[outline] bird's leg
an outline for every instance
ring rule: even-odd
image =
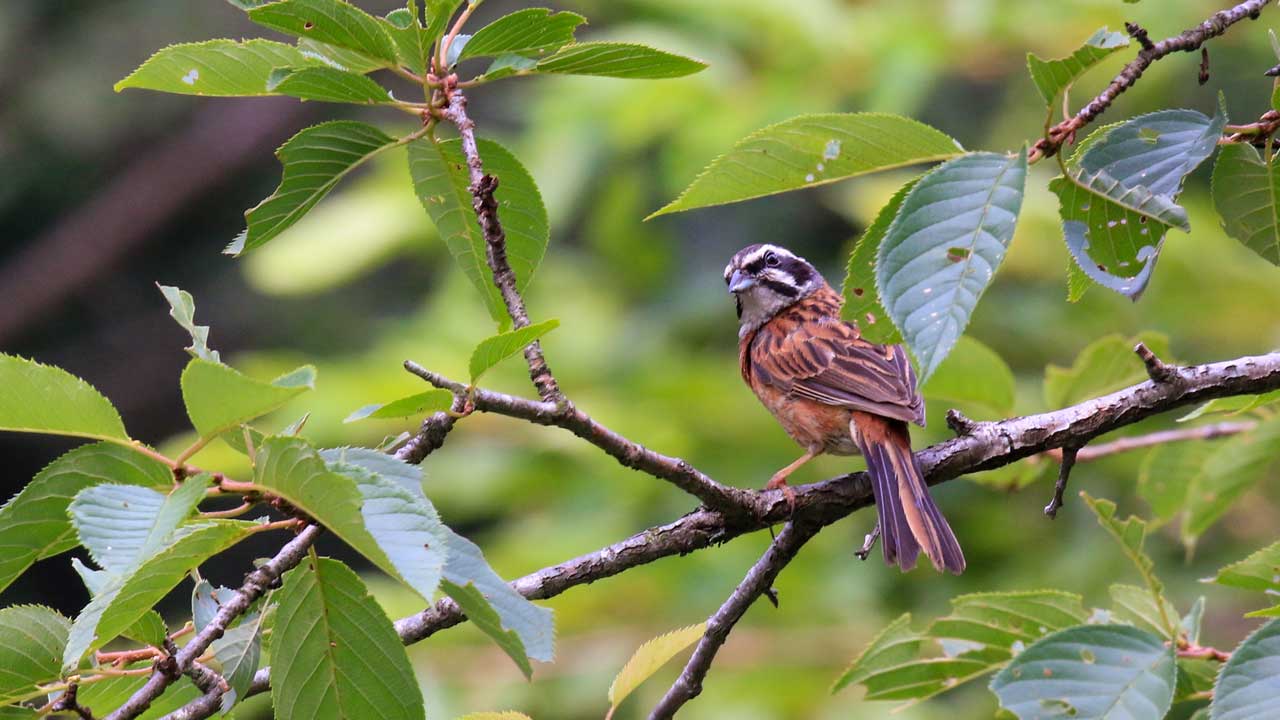
[[[861,560],[865,561],[874,547],[881,534],[881,529],[878,520],[873,531],[865,536],[864,543],[860,549],[855,551],[855,555]]]
[[[820,451],[809,450],[797,460],[775,473],[765,487],[766,490],[772,490],[781,489],[792,511],[794,511],[796,500],[795,491],[786,483],[789,475],[819,454]]]

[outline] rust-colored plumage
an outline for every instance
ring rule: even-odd
[[[742,378],[806,454],[774,476],[768,487],[785,489],[787,475],[818,454],[864,455],[874,488],[885,560],[906,570],[913,567],[922,548],[937,569],[959,573],[965,568],[964,556],[948,524],[930,497],[918,462],[912,452],[908,423],[924,424],[924,407],[908,357],[901,346],[873,344],[861,338],[857,325],[841,321],[839,313],[843,300],[807,262],[780,247],[759,244],[740,251],[726,269],[726,280],[737,298],[741,323],[739,355]]]

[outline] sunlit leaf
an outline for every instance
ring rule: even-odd
[[[1185,520],[1185,512],[1188,506],[1188,493],[1195,484],[1209,457],[1221,443],[1217,441],[1196,441],[1161,444],[1151,449],[1144,459],[1139,472],[1138,494],[1150,505],[1155,519],[1162,524],[1180,516]]]
[[[158,51],[132,73],[114,86],[116,93],[130,87],[172,93],[209,96],[264,96],[274,94],[267,86],[271,70],[283,66],[303,66],[317,61],[298,48],[281,43],[262,39],[240,40],[220,39],[203,42],[173,45]]]
[[[1273,620],[1253,632],[1231,653],[1231,657],[1223,667],[1214,690],[1210,713],[1211,720],[1274,720],[1280,717],[1280,705],[1275,702],[1280,693],[1280,620]]]
[[[1126,187],[1144,187],[1154,194],[1174,199],[1180,193],[1184,179],[1215,151],[1227,121],[1225,113],[1220,110],[1212,119],[1195,110],[1171,109],[1137,116],[1111,128],[1079,155],[1079,167],[1090,173],[1104,173]]]
[[[612,706],[609,712],[610,716],[627,696],[677,654],[697,642],[705,632],[707,623],[701,623],[660,635],[645,642],[637,649],[614,679],[608,691],[608,698]]]
[[[1128,46],[1130,40],[1126,34],[1118,31],[1110,31],[1104,26],[1087,39],[1084,44],[1068,57],[1052,60],[1044,60],[1033,54],[1028,53],[1027,60],[1028,68],[1035,84],[1046,104],[1055,105],[1061,93],[1068,88],[1081,76],[1091,68],[1117,50]]]
[[[515,354],[559,326],[559,319],[553,319],[489,337],[479,343],[472,353],[470,361],[470,376],[472,385],[488,370],[503,360]]]
[[[1172,607],[1163,596],[1163,582],[1155,575],[1153,562],[1144,550],[1144,545],[1147,523],[1133,514],[1122,521],[1116,515],[1116,504],[1104,498],[1095,498],[1082,491],[1081,496],[1095,515],[1099,523],[1120,546],[1124,553],[1134,564],[1143,578],[1154,604],[1159,624],[1166,639],[1175,637],[1178,629],[1176,613],[1160,615],[1160,609]]]
[[[1280,176],[1274,166],[1274,161],[1263,158],[1255,148],[1246,143],[1232,143],[1221,148],[1213,173],[1212,192],[1215,208],[1221,217],[1226,233],[1274,265],[1280,265]]]
[[[1131,585],[1121,584],[1112,584],[1108,591],[1113,603],[1111,610],[1111,616],[1114,620],[1131,624],[1141,629],[1160,635],[1167,634],[1162,618],[1175,618],[1179,616],[1175,607],[1166,599],[1162,597],[1163,612],[1156,606],[1154,598],[1147,589]]]
[[[386,89],[367,76],[324,66],[290,67],[278,68],[271,73],[268,80],[268,87],[272,92],[305,100],[340,103],[365,104],[385,104],[393,101]]]
[[[385,29],[395,42],[400,62],[413,72],[424,76],[430,67],[433,42],[419,22],[416,5],[411,3],[409,7],[399,8],[387,14],[385,18]]]
[[[303,366],[269,383],[250,378],[229,367],[197,358],[189,362],[181,377],[181,386],[188,415],[198,433],[205,438],[214,437],[241,424],[276,409],[303,392],[314,387],[315,369],[310,366]]]
[[[1169,358],[1167,337],[1160,333],[1147,332],[1127,339],[1117,334],[1109,335],[1094,341],[1080,351],[1070,369],[1052,365],[1047,366],[1045,372],[1044,399],[1050,408],[1061,408],[1112,392],[1147,379],[1146,368],[1133,351],[1138,342],[1142,342],[1159,357]]]
[[[449,410],[455,397],[449,390],[434,389],[406,397],[387,403],[366,405],[355,411],[345,418],[343,422],[348,423],[366,419],[387,419],[415,417],[439,411]]]
[[[537,63],[535,70],[540,73],[603,76],[628,79],[661,79],[682,77],[699,72],[708,66],[701,60],[660,50],[642,44],[607,42],[587,42],[567,45]]]
[[[859,239],[850,255],[842,292],[845,300],[841,313],[843,319],[857,324],[862,337],[871,342],[882,344],[895,344],[903,342],[901,334],[893,324],[881,302],[875,279],[876,260],[881,243],[892,222],[896,217],[907,194],[915,185],[917,180],[913,179],[901,187],[881,210]]]
[[[1015,385],[1012,370],[996,352],[971,337],[962,336],[951,353],[920,390],[926,398],[960,404],[968,408],[977,408],[992,418],[1003,418],[1012,414],[1014,401]]]
[[[177,287],[156,284],[170,306],[170,315],[192,337],[192,345],[186,348],[189,355],[216,363],[220,361],[219,353],[209,347],[208,340],[209,326],[196,325],[194,319],[194,300],[191,294]]]
[[[248,11],[248,17],[259,25],[301,38],[308,38],[360,52],[370,57],[385,61],[389,66],[397,61],[395,44],[377,20],[352,4],[338,0],[281,0],[256,7]]]
[[[582,16],[571,12],[554,12],[545,8],[526,8],[502,17],[477,31],[460,54],[460,59],[508,54],[536,56],[554,50],[573,42],[575,28],[587,20]]]
[[[86,382],[61,369],[18,357],[0,354],[0,430],[62,435],[128,442],[128,437],[119,414],[109,401]]]
[[[1183,542],[1193,546],[1197,538],[1222,517],[1239,498],[1262,478],[1280,454],[1280,417],[1262,423],[1254,430],[1227,439],[1207,458],[1188,491],[1187,516],[1182,528]]]
[[[62,656],[71,622],[55,611],[39,605],[18,605],[0,609],[0,704],[32,697],[37,685],[55,681],[60,677]]]

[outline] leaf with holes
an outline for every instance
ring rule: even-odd
[[[1215,164],[1212,180],[1212,194],[1215,208],[1223,220],[1223,227],[1228,234],[1274,265],[1280,265],[1280,174],[1275,169],[1274,160],[1265,158],[1253,147],[1244,143],[1233,143],[1223,147]]]
[[[606,717],[611,717],[623,700],[640,685],[677,654],[697,642],[706,631],[706,623],[699,624],[672,631],[648,640],[637,649],[614,679],[608,691],[608,697],[611,707]]]
[[[1171,706],[1175,687],[1175,651],[1155,636],[1132,627],[1120,625],[1091,625],[1066,629],[1045,637],[1022,652],[992,680],[991,687],[999,699],[1001,706],[1023,720],[1068,715],[1079,720],[1118,720],[1122,718],[1162,718]]]
[[[559,319],[553,319],[489,337],[479,343],[472,353],[469,365],[472,385],[487,371],[505,359],[515,354],[559,326]]]
[[[801,116],[758,130],[737,143],[726,153],[717,158],[672,202],[648,217],[741,201],[833,182],[873,172],[949,159],[964,153],[957,141],[930,126],[902,116],[874,113],[832,114]]]
[[[1012,370],[996,352],[973,338],[962,336],[951,353],[920,391],[926,398],[958,404],[962,410],[975,410],[980,414],[999,419],[1012,414],[1016,387]]]
[[[61,369],[10,355],[0,354],[0,430],[72,436],[128,443],[129,439],[119,414],[109,401],[86,382]]]
[[[1148,379],[1145,368],[1132,349],[1141,341],[1159,357],[1170,358],[1167,335],[1145,331],[1132,339],[1116,334],[1105,336],[1091,343],[1078,353],[1071,368],[1064,368],[1052,364],[1046,367],[1044,385],[1044,402],[1051,408],[1061,408],[1121,389]]]
[[[1124,33],[1117,31],[1110,31],[1104,26],[1087,39],[1084,44],[1069,56],[1060,59],[1044,60],[1033,54],[1029,53],[1027,57],[1028,68],[1032,78],[1046,104],[1056,106],[1058,97],[1066,90],[1082,75],[1117,50],[1128,46],[1130,40]]]
[[[1212,119],[1194,110],[1171,109],[1138,116],[1108,129],[1085,150],[1077,154],[1079,167],[1089,173],[1104,173],[1126,187],[1144,187],[1152,193],[1174,200],[1181,191],[1183,180],[1214,152],[1227,122],[1225,112],[1220,109]]]
[[[384,720],[423,720],[423,698],[403,646],[391,622],[355,573],[337,560],[312,557],[285,575],[283,586],[275,595],[278,604],[271,642],[272,656],[290,661],[274,664],[271,687],[273,706],[281,720],[299,720],[322,717],[377,718]]]
[[[534,57],[560,48],[574,41],[574,30],[587,21],[584,17],[572,12],[556,12],[543,8],[527,8],[504,16],[477,31],[468,42],[458,57],[462,60],[474,57],[496,56],[510,54]]]
[[[167,286],[156,283],[170,306],[170,315],[192,337],[192,345],[185,349],[190,355],[213,362],[220,362],[219,353],[209,347],[208,340],[209,326],[200,326],[195,324],[194,317],[194,300],[191,294],[174,286]]]
[[[553,54],[538,61],[535,70],[540,73],[600,76],[627,79],[662,79],[682,77],[702,71],[707,67],[706,63],[697,59],[660,50],[642,44],[607,42],[588,42],[566,45]]]
[[[429,137],[409,143],[409,163],[416,193],[459,266],[484,297],[491,315],[504,328],[511,322],[486,260],[486,241],[474,214],[468,167],[459,140],[437,141]],[[544,254],[549,238],[549,225],[546,210],[535,182],[520,162],[500,144],[486,139],[478,139],[478,150],[486,172],[500,181],[495,193],[507,242],[507,256],[521,291],[527,287]]]
[[[449,410],[455,397],[449,390],[435,389],[409,396],[387,403],[366,405],[355,411],[345,418],[343,422],[348,423],[366,419],[389,419],[415,417],[436,412]]]
[[[397,60],[395,44],[378,20],[351,4],[340,0],[281,0],[256,7],[248,11],[249,19],[262,26],[301,38],[307,38],[356,51],[384,62],[388,66],[395,64]]]
[[[211,438],[280,407],[291,399],[314,387],[315,369],[311,366],[303,366],[269,383],[250,378],[227,366],[199,359],[192,359],[184,370],[180,382],[188,415],[201,438]]]
[[[273,193],[252,209],[246,211],[247,229],[226,251],[237,255],[261,246],[294,224],[324,197],[353,169],[396,143],[394,139],[370,125],[353,121],[333,121],[310,127],[296,134],[275,153],[284,167],[281,183]]]
[[[181,94],[208,96],[265,96],[274,94],[268,87],[268,79],[273,69],[283,66],[301,66],[318,62],[317,58],[310,57],[301,49],[281,43],[262,39],[241,40],[219,39],[204,42],[173,45],[158,51],[128,76],[114,85],[116,93],[128,88],[134,88]]]
[[[339,103],[362,104],[371,105],[392,103],[393,99],[385,88],[367,76],[324,66],[309,67],[284,67],[273,70],[268,80],[268,87],[272,92],[305,100]]]
[[[901,334],[889,319],[888,314],[881,303],[875,279],[876,260],[881,243],[889,227],[899,211],[906,195],[915,185],[918,179],[913,179],[902,186],[879,212],[874,220],[859,239],[850,255],[842,292],[845,299],[841,312],[842,319],[857,324],[862,337],[871,342],[882,344],[895,344],[903,342]]]
[[[1280,693],[1280,620],[1273,620],[1254,631],[1234,650],[1222,669],[1214,689],[1210,713],[1211,720],[1274,720],[1280,717],[1280,706],[1275,702]]]
[[[972,153],[947,162],[925,175],[909,192],[881,244],[877,259],[876,280],[881,300],[919,363],[922,382],[934,372],[961,336],[983,292],[991,282],[1012,239],[1022,201],[1026,170],[1026,152],[1012,156],[990,153]]]
[[[34,605],[18,605],[0,609],[0,704],[39,697],[45,694],[36,686],[53,682],[60,678],[62,654],[70,628],[70,621],[58,613],[46,607]]]

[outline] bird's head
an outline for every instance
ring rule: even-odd
[[[786,249],[773,244],[753,244],[736,253],[725,268],[724,277],[729,290],[735,297],[741,326],[740,336],[754,331],[782,310],[826,285],[824,278],[809,262]]]

